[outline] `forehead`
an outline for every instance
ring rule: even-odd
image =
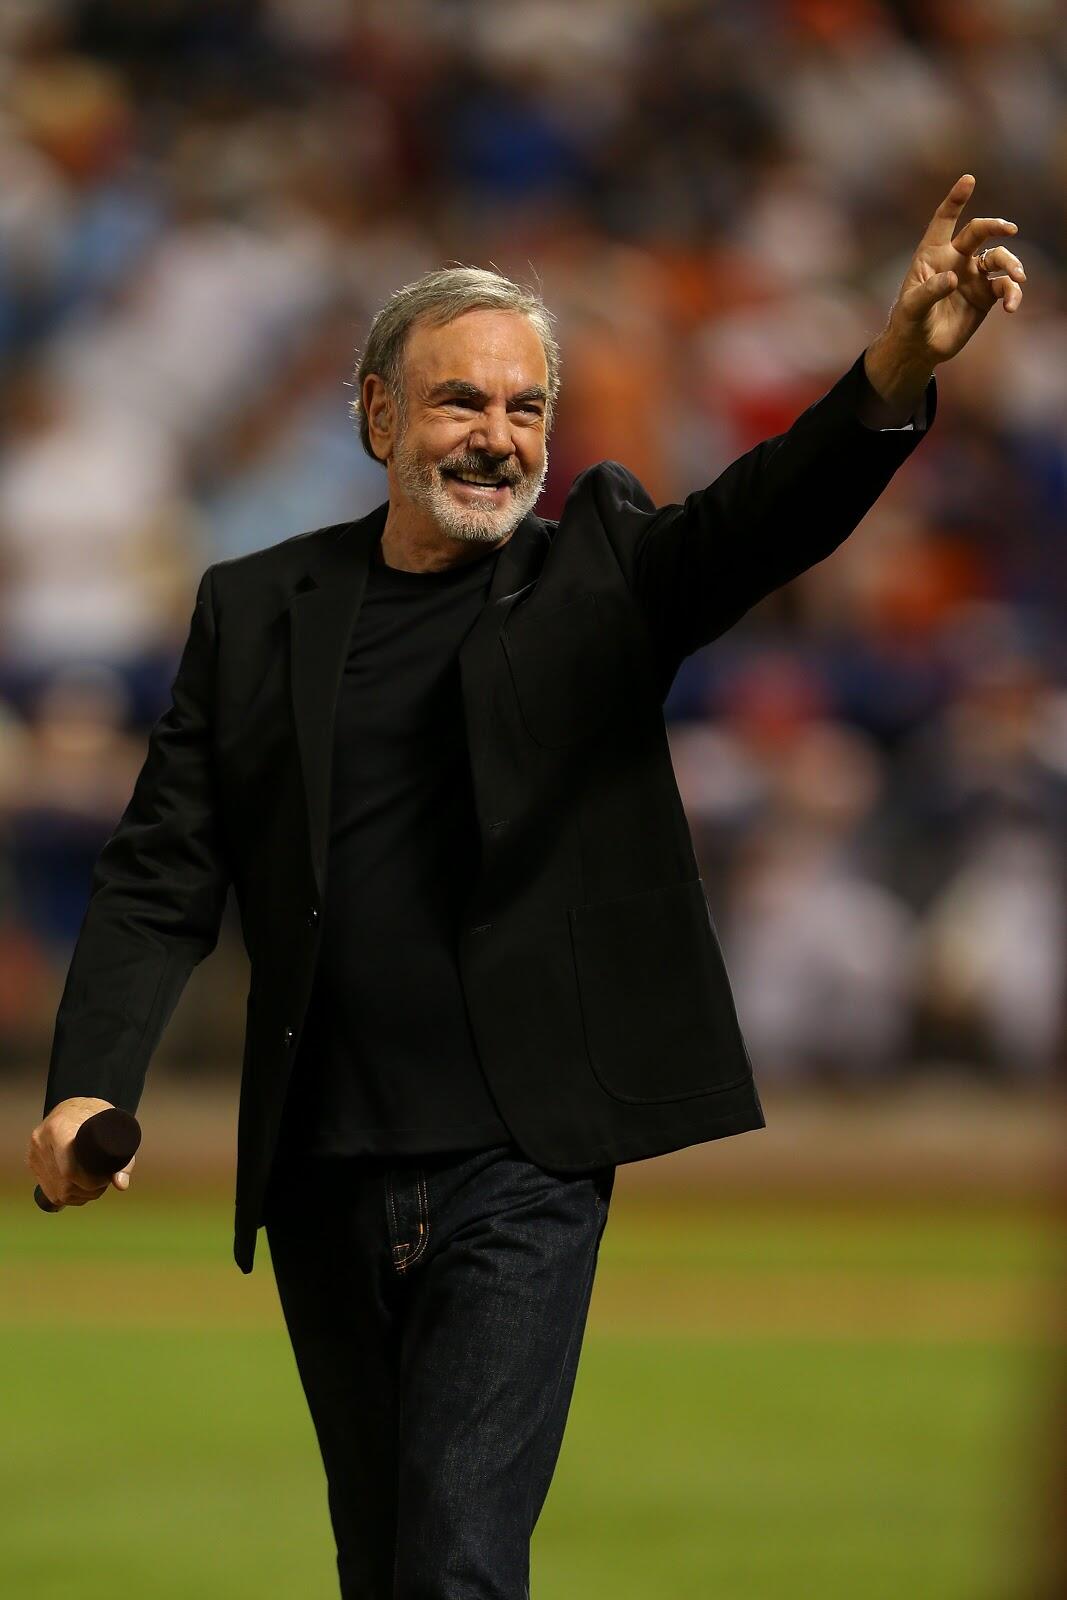
[[[498,390],[509,392],[547,383],[547,365],[541,339],[528,318],[521,313],[485,309],[468,312],[441,327],[417,323],[410,332],[405,351],[406,373],[416,390],[428,390],[447,379],[460,378],[491,394]]]

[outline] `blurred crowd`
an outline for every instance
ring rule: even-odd
[[[748,0],[743,4],[531,0],[513,8],[440,0],[4,0],[0,23],[0,1060],[9,1064],[48,1037],[96,856],[128,800],[150,726],[165,707],[204,566],[367,511],[386,498],[385,473],[362,453],[347,410],[353,364],[372,314],[395,287],[448,261],[490,266],[540,287],[558,322],[563,385],[541,514],[556,517],[575,472],[604,457],[625,461],[659,503],[681,499],[823,394],[879,332],[930,213],[962,171],[977,177],[970,214],[1012,217],[1028,278],[1021,314],[993,313],[960,358],[938,371],[939,413],[931,433],[844,547],[685,663],[667,703],[675,765],[759,1078],[873,1079],[946,1063],[1002,1079],[1051,1078],[1064,1064],[1067,949],[1067,561],[1067,307],[1064,302],[1067,32],[1058,0]],[[213,961],[230,964],[239,1007],[243,957],[233,919]]]

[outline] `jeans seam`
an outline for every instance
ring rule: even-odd
[[[421,1255],[424,1251],[428,1242],[429,1234],[428,1203],[425,1176],[421,1168],[418,1173],[418,1186],[420,1217],[420,1237],[409,1259],[404,1262],[405,1267],[412,1265]]]
[[[428,1203],[425,1176],[422,1170],[418,1168],[416,1176],[419,1207],[419,1237],[413,1248],[409,1241],[395,1243],[392,1248],[393,1264],[397,1273],[403,1273],[417,1261],[427,1246],[429,1234]],[[399,1227],[392,1184],[387,1177],[390,1207],[392,1213],[394,1236],[399,1236]]]
[[[394,1266],[398,1271],[402,1271],[404,1264],[404,1255],[410,1248],[410,1244],[406,1242],[399,1242],[399,1228],[391,1175],[386,1174],[385,1180],[390,1211],[392,1218],[394,1240],[398,1241],[393,1244],[391,1252]]]

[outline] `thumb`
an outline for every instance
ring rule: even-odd
[[[958,281],[957,274],[951,268],[933,276],[920,286],[918,293],[921,298],[921,303],[929,305],[945,297],[956,288]]]
[[[903,319],[910,325],[922,324],[929,309],[940,300],[945,298],[957,287],[958,279],[954,270],[948,269],[912,286],[900,296],[898,304]]]
[[[123,1190],[129,1187],[131,1176],[130,1170],[136,1161],[136,1156],[132,1156],[126,1167],[114,1174],[112,1178],[112,1182],[116,1188]]]

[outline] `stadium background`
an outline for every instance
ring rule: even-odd
[[[954,1600],[1057,1595],[1052,1536],[1063,1504],[1062,1199],[1055,1186],[1067,1043],[1066,307],[1067,17],[1052,0],[797,0],[739,5],[533,0],[515,8],[433,0],[9,0],[0,12],[0,1095],[5,1177],[0,1328],[16,1447],[3,1453],[0,1578],[12,1594],[103,1596],[117,1566],[143,1594],[333,1593],[324,1485],[266,1262],[245,1281],[229,1259],[233,1147],[247,968],[232,898],[216,953],[193,977],[148,1075],[144,1150],[129,1194],[47,1220],[30,1205],[22,1153],[39,1113],[54,1015],[98,851],[123,810],[172,680],[204,566],[364,512],[386,497],[384,473],[361,452],[347,412],[354,358],[373,312],[397,285],[452,260],[540,283],[563,345],[563,386],[542,513],[556,516],[575,472],[605,456],[626,462],[658,502],[681,499],[824,392],[879,331],[930,212],[961,171],[978,178],[969,214],[1012,216],[1028,278],[1021,316],[993,312],[968,349],[940,370],[936,427],[847,544],[684,665],[667,705],[676,768],[769,1117],[766,1131],[621,1169],[565,1451],[533,1548],[538,1593],[551,1597],[919,1595]]]

